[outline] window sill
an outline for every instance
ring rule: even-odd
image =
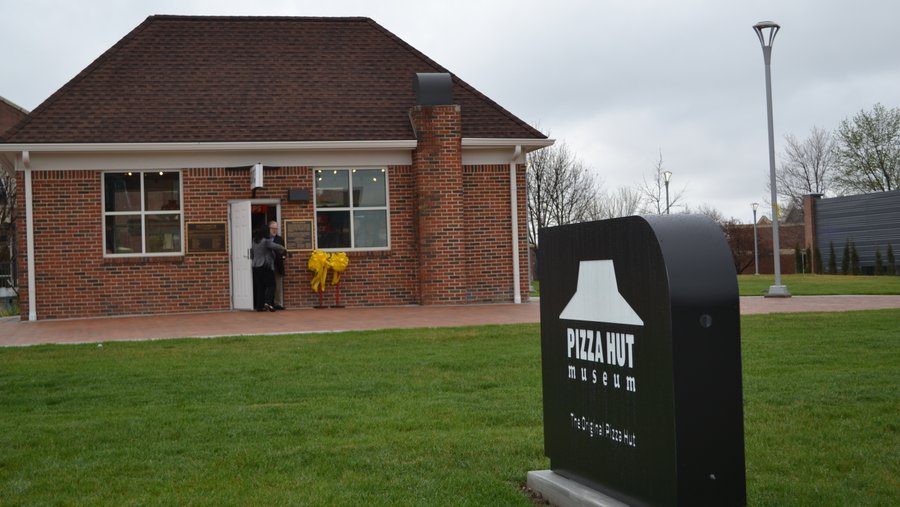
[[[104,257],[102,264],[105,265],[137,265],[160,264],[182,264],[184,261],[184,255],[177,255],[175,256],[140,256],[118,257]]]
[[[391,257],[391,249],[380,249],[378,250],[347,250],[346,253],[349,258],[373,258],[378,259],[383,258],[387,258]]]

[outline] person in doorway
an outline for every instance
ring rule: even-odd
[[[275,279],[274,290],[274,308],[277,310],[284,310],[283,291],[283,283],[286,253],[276,251],[274,254],[274,275]],[[283,237],[278,234],[279,230],[279,226],[277,221],[272,221],[268,223],[269,231],[269,237],[275,244],[283,246],[285,245]]]
[[[274,300],[275,284],[274,268],[276,252],[284,252],[286,248],[277,244],[269,238],[267,226],[254,233],[251,250],[254,296],[254,310],[259,311],[275,311],[275,304]]]

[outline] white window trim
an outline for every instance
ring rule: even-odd
[[[314,232],[316,244],[316,248],[328,252],[354,252],[387,251],[391,249],[391,221],[390,198],[390,179],[388,167],[379,167],[361,166],[359,167],[315,167],[312,172],[313,186],[313,197],[314,207],[313,211],[314,221]],[[318,171],[348,171],[348,183],[351,189],[349,197],[350,201],[350,207],[334,207],[322,208],[322,211],[350,211],[350,233],[351,245],[355,243],[354,219],[353,215],[354,211],[384,210],[386,214],[386,221],[387,243],[384,247],[347,247],[323,248],[318,246],[318,227],[317,218],[319,210],[317,196],[317,182],[316,175]],[[385,206],[368,206],[352,207],[352,184],[353,172],[357,170],[381,170],[385,178]]]
[[[102,239],[101,248],[104,258],[116,259],[123,258],[158,257],[169,257],[184,256],[186,239],[184,232],[184,209],[183,172],[179,170],[165,169],[143,170],[125,170],[120,169],[101,172],[101,223]],[[141,174],[140,183],[140,211],[107,212],[105,202],[106,196],[105,175],[109,173],[127,173],[129,172]],[[141,235],[142,253],[107,253],[106,248],[106,216],[126,216],[129,215],[141,215]],[[173,210],[145,211],[144,173],[162,172],[174,172],[179,174],[179,210]],[[146,215],[163,215],[166,214],[180,214],[180,222],[179,226],[180,236],[180,252],[147,252],[146,237]]]

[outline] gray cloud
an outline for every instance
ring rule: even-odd
[[[21,2],[0,0],[0,14],[9,51],[4,56],[4,72],[0,74],[0,95],[31,110],[150,14],[369,16],[525,120],[537,124],[568,144],[610,187],[635,184],[652,171],[661,149],[665,167],[674,172],[673,185],[686,188],[685,199],[693,208],[707,202],[728,215],[750,221],[750,201],[766,202],[768,170],[763,63],[760,47],[751,28],[758,20],[773,20],[783,25],[775,43],[772,62],[776,150],[787,132],[803,138],[813,125],[833,130],[841,120],[879,101],[889,107],[900,107],[900,60],[895,53],[900,44],[900,32],[894,29],[900,6],[891,0],[760,1],[746,4],[711,0],[581,1],[544,2],[532,0],[490,2],[463,0],[452,3],[415,1],[347,2],[281,1],[249,4],[232,0],[199,0],[126,2],[87,0],[80,3],[40,0]]]

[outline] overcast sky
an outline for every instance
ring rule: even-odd
[[[752,220],[751,202],[767,203],[768,155],[763,53],[752,27],[757,21],[772,20],[782,25],[773,47],[772,68],[776,154],[782,153],[785,133],[804,139],[813,126],[833,130],[844,119],[879,102],[888,107],[900,107],[900,31],[896,28],[900,7],[896,0],[759,0],[743,2],[715,0],[478,1],[376,0],[363,1],[173,0],[84,0],[78,1],[0,0],[3,48],[0,57],[0,96],[30,111],[151,14],[228,15],[363,16],[371,18],[515,114],[571,148],[611,189],[621,185],[634,186],[652,175],[661,152],[664,168],[673,172],[671,185],[693,209],[705,204],[748,223]]]

